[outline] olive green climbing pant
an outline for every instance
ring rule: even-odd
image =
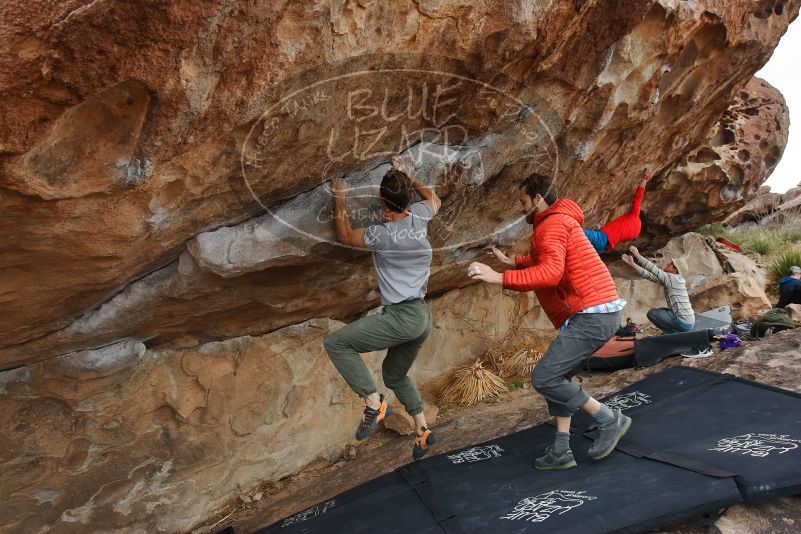
[[[393,391],[408,413],[413,416],[423,412],[423,403],[415,384],[407,375],[432,327],[431,314],[424,300],[418,299],[384,306],[380,314],[366,316],[332,333],[325,338],[324,345],[329,357],[352,390],[363,398],[377,391],[373,377],[359,354],[388,349],[382,365],[382,373],[384,384]]]

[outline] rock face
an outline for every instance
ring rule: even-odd
[[[674,168],[665,175],[661,188],[666,194],[660,196],[662,202],[652,202],[648,209],[659,212],[659,218],[648,231],[649,235],[656,237],[667,230],[694,230],[708,221],[721,220],[731,213],[734,206],[740,205],[757,194],[765,176],[769,176],[781,158],[789,131],[789,119],[788,110],[783,98],[777,90],[762,80],[754,78],[739,92],[712,130],[707,142],[683,156]]]
[[[726,224],[735,225],[752,222],[768,224],[772,222],[783,223],[790,223],[797,220],[801,211],[801,184],[783,194],[766,191],[760,191],[758,195],[748,202],[745,206],[728,216],[725,220]]]
[[[404,411],[402,405],[396,403],[393,407],[393,411],[384,419],[384,427],[393,431],[401,435],[411,435],[415,434],[416,428],[413,417]],[[436,422],[437,416],[439,411],[436,405],[426,403],[424,409],[424,415],[429,426],[433,426]]]
[[[341,458],[347,446],[356,444],[353,435],[364,405],[347,387],[323,351],[322,339],[342,324],[328,319],[315,319],[258,337],[242,337],[202,344],[188,337],[171,349],[147,350],[141,342],[129,340],[98,350],[78,352],[0,374],[0,409],[5,414],[0,429],[7,445],[0,453],[0,475],[6,480],[0,493],[0,531],[36,532],[48,525],[57,532],[83,532],[125,527],[127,532],[182,532],[209,515],[241,489],[265,480],[276,480],[297,472],[315,460],[328,464]],[[483,353],[488,343],[524,327],[544,326],[536,301],[526,294],[506,296],[496,287],[472,286],[461,292],[451,292],[431,302],[435,326],[413,369],[412,378],[424,384],[456,364]],[[383,353],[363,355],[379,383]],[[437,407],[429,407],[428,416],[435,421]],[[404,417],[395,426],[404,431]]]
[[[348,2],[310,6],[270,2],[113,2],[78,0],[63,4],[6,1],[0,59],[0,116],[5,127],[0,135],[4,277],[0,289],[0,369],[135,337],[153,346],[192,333],[215,340],[262,333],[319,316],[347,318],[377,303],[363,255],[334,265],[347,252],[330,245],[330,201],[321,183],[344,174],[356,185],[374,188],[392,153],[409,152],[426,178],[436,184],[446,206],[431,234],[438,249],[432,291],[443,291],[463,284],[461,268],[484,243],[514,243],[518,226],[510,224],[513,184],[533,168],[552,175],[561,194],[578,200],[587,210],[587,225],[601,224],[626,207],[639,170],[648,163],[656,174],[645,203],[652,236],[677,234],[743,205],[770,171],[784,146],[787,119],[780,95],[760,81],[750,81],[798,11],[798,1],[676,3],[671,0],[484,4]],[[367,200],[353,218],[365,225],[376,213]]]
[[[361,405],[346,388],[322,351],[322,337],[340,324],[326,319],[288,327],[261,337],[246,337],[199,345],[188,337],[171,349],[147,351],[141,342],[129,340],[99,350],[78,352],[0,375],[0,403],[8,414],[3,432],[11,446],[4,453],[2,473],[9,478],[0,523],[4,529],[27,531],[49,524],[64,532],[80,532],[122,524],[143,532],[185,530],[239,488],[269,478],[277,479],[296,472],[313,460],[331,461],[340,457],[360,416]],[[496,288],[473,286],[461,293],[452,292],[434,300],[435,327],[413,371],[419,383],[430,380],[455,364],[481,353],[489,340],[502,337],[522,324],[546,326],[529,295],[505,296]],[[378,377],[381,355],[367,354],[365,358]],[[47,514],[38,506],[41,495],[47,496]],[[189,498],[190,506],[172,506],[179,499]]]
[[[745,273],[739,272],[726,275],[712,280],[693,289],[691,299],[695,308],[699,311],[712,309],[725,305],[731,306],[734,320],[753,318],[759,312],[773,307],[764,289],[755,278]]]
[[[376,187],[393,154],[402,153],[445,201],[428,234],[435,248],[430,290],[436,325],[415,367],[414,378],[422,383],[485,349],[489,339],[522,329],[551,328],[534,297],[467,286],[464,268],[488,243],[525,248],[529,230],[516,214],[515,197],[520,178],[535,170],[552,176],[559,193],[584,206],[587,226],[599,225],[626,210],[640,170],[649,164],[654,174],[644,205],[649,221],[644,240],[653,251],[664,240],[743,206],[770,173],[786,142],[787,109],[777,91],[753,78],[799,10],[799,0],[734,1],[606,0],[599,2],[343,2],[308,4],[290,2],[77,0],[62,3],[11,0],[4,3],[0,44],[0,243],[3,271],[0,283],[0,405],[5,416],[0,429],[10,445],[0,450],[0,530],[183,532],[219,507],[238,487],[296,472],[315,460],[330,461],[347,445],[360,408],[327,363],[320,344],[325,333],[380,302],[368,255],[332,244],[330,178],[345,175],[351,185],[351,218],[358,227],[377,221]],[[733,274],[731,265],[698,237],[683,237],[663,254],[686,253],[694,264],[693,287]],[[662,299],[659,287],[624,276],[617,281],[637,322]],[[711,307],[732,296],[728,289],[703,299]],[[310,407],[328,406],[324,419]]]
[[[737,225],[750,222],[757,222],[774,212],[778,206],[782,204],[784,194],[768,191],[761,192],[744,206],[735,212],[729,215],[725,220],[726,224]]]

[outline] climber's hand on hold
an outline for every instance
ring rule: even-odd
[[[392,159],[392,166],[397,170],[404,174],[408,177],[412,177],[413,173],[410,165],[401,157],[396,155]]]
[[[489,255],[494,255],[501,263],[514,266],[515,263],[514,260],[506,255],[494,246],[487,246],[482,251]]]
[[[503,284],[503,275],[495,271],[487,265],[477,262],[472,262],[469,267],[467,274],[472,279],[494,284]]]
[[[651,173],[650,166],[646,166],[642,171],[641,174],[641,178],[640,187],[641,187],[645,188],[647,184],[651,178]]]
[[[331,181],[331,185],[330,187],[333,195],[338,198],[346,198],[350,188],[349,184],[342,178],[335,178]]]

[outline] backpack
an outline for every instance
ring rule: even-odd
[[[794,323],[785,310],[778,308],[774,308],[769,311],[752,326],[750,335],[756,338],[761,338],[780,331],[791,329],[795,327]]]

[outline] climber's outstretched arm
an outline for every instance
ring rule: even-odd
[[[630,213],[635,214],[639,216],[642,201],[648,181],[650,180],[650,175],[644,171],[642,175],[641,180],[634,194],[631,208]]]
[[[339,178],[332,179],[331,188],[334,198],[334,218],[335,230],[337,238],[341,243],[362,249],[366,249],[364,241],[364,236],[365,230],[361,228],[356,229],[352,228],[347,210],[347,194],[350,188],[343,178]]]

